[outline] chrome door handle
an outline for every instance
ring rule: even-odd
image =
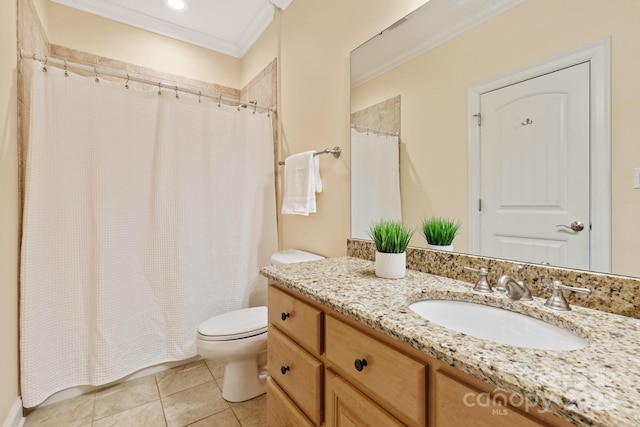
[[[583,230],[584,229],[584,225],[582,222],[578,221],[575,221],[571,223],[570,226],[560,224],[555,227],[563,227],[578,232]]]

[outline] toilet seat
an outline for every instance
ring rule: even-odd
[[[205,341],[226,341],[247,338],[267,332],[267,326],[268,322],[267,315],[267,307],[260,306],[231,311],[211,318],[200,324],[198,328],[198,338]]]

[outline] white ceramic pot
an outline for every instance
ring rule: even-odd
[[[382,278],[394,279],[403,278],[406,272],[406,252],[400,253],[383,253],[376,251],[375,266],[375,275]]]
[[[429,249],[445,251],[449,251],[449,252],[453,251],[453,244],[445,246],[435,245],[428,244],[425,246]]]

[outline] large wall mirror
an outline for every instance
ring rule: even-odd
[[[638,123],[640,108],[639,2],[633,0],[432,0],[374,37],[351,53],[352,189],[352,237],[366,239],[367,224],[379,218],[398,219],[418,231],[424,218],[443,217],[458,220],[462,225],[454,241],[454,251],[494,257],[640,277],[640,228],[635,224],[640,217],[640,149]],[[410,245],[424,247],[427,241],[416,231]]]

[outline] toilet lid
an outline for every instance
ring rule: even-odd
[[[200,324],[198,328],[198,333],[201,339],[212,341],[215,340],[230,340],[244,338],[260,334],[266,332],[268,320],[267,315],[267,307],[261,306],[231,311],[211,318]]]

